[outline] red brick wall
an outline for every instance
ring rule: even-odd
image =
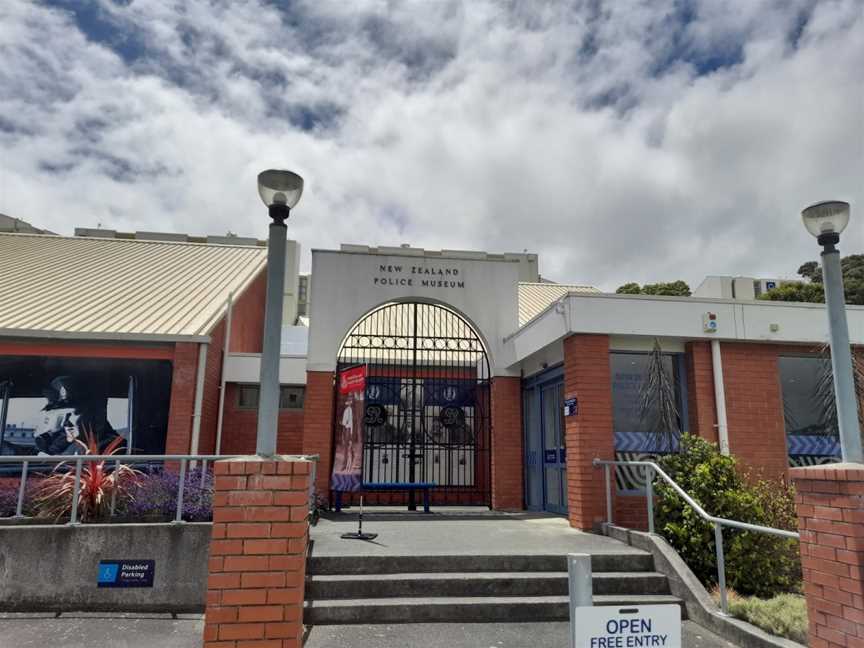
[[[593,458],[614,459],[614,440],[612,420],[611,377],[609,358],[609,340],[607,335],[572,335],[564,340],[565,398],[578,397],[579,414],[565,418],[567,459],[568,501],[569,519],[571,526],[580,529],[591,530],[595,523],[605,520],[605,496],[603,471],[592,466]]]
[[[238,385],[229,382],[226,387],[225,409],[223,423],[222,448],[223,454],[254,454],[256,450],[257,426],[257,409],[242,409],[238,407]],[[277,443],[277,452],[284,454],[302,454],[303,447],[304,410],[291,410],[283,409],[279,411]]]
[[[777,359],[781,353],[791,351],[796,353],[807,352],[806,348],[791,348],[777,345],[722,342],[721,347],[729,433],[730,451],[747,467],[767,478],[774,478],[787,475],[788,461],[780,379]]]
[[[173,365],[171,395],[166,443],[166,454],[186,454],[190,452],[190,447],[194,406],[194,398],[198,356],[198,344],[184,342],[175,344]]]
[[[718,443],[718,430],[716,426],[716,411],[714,391],[712,360],[710,342],[704,341],[695,341],[686,344],[686,361],[688,396],[689,426],[689,432],[714,443]]]
[[[616,525],[632,529],[647,531],[648,525],[647,504],[645,494],[639,495],[618,495],[613,499],[614,522]]]
[[[308,462],[286,461],[228,461],[216,462],[213,522],[209,556],[204,639],[204,648],[301,648],[303,628],[302,621],[305,584],[305,569],[308,540],[308,484],[310,466]]]
[[[332,458],[332,436],[334,397],[334,373],[326,371],[308,371],[304,407],[303,439],[302,450],[304,454],[316,454],[320,455],[316,478],[316,485],[319,495],[329,494],[329,482]]]
[[[523,444],[521,402],[521,379],[517,377],[494,377],[492,382],[491,418],[492,438],[491,444],[492,454],[492,505],[494,509],[523,509]]]
[[[809,645],[813,648],[864,648],[864,466],[857,464],[841,464],[829,467],[794,468],[789,472],[797,488],[796,502],[801,540],[800,547],[809,621]]]
[[[210,334],[211,341],[208,347],[202,403],[202,412],[198,450],[200,454],[215,453],[215,444],[217,428],[219,403],[219,394],[222,372],[222,363],[226,324],[224,317]]]
[[[263,341],[263,329],[266,295],[266,267],[259,274],[239,297],[234,301],[232,316],[232,327],[229,351],[239,353],[261,353]]]

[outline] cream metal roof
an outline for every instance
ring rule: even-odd
[[[20,234],[0,234],[0,335],[11,336],[157,340],[205,338],[222,315],[230,292],[236,298],[266,265],[266,249],[262,247]]]
[[[582,285],[539,282],[519,282],[519,323],[520,327],[541,313],[550,305],[571,292],[580,293],[600,293],[601,291],[594,287]]]

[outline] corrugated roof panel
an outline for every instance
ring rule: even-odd
[[[550,305],[571,292],[584,293],[597,293],[602,292],[593,286],[570,284],[544,283],[519,282],[519,323],[520,327],[538,315]]]
[[[8,335],[18,330],[51,333],[109,335],[199,336],[207,334],[230,293],[238,294],[265,267],[267,250],[261,247],[138,240],[92,238],[0,233],[0,329]]]

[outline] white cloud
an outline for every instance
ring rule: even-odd
[[[610,3],[374,2],[311,1],[296,4],[290,15],[255,1],[132,2],[128,5],[102,0],[100,12],[80,18],[47,4],[10,0],[0,10],[0,211],[67,234],[76,226],[265,235],[267,220],[254,188],[255,173],[272,165],[294,168],[307,178],[307,191],[290,224],[290,233],[308,249],[357,242],[540,252],[543,274],[558,280],[591,282],[610,289],[625,281],[686,279],[694,285],[707,273],[792,274],[800,263],[818,254],[796,216],[803,205],[829,196],[850,200],[857,212],[841,247],[847,252],[861,251],[864,215],[864,91],[859,67],[864,53],[864,20],[857,0],[774,2],[694,2],[687,17],[671,2]]]

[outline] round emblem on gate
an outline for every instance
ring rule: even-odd
[[[371,427],[376,427],[383,426],[387,420],[387,411],[385,407],[381,405],[372,403],[366,405],[364,415],[364,425]]]
[[[447,429],[463,426],[465,422],[465,414],[462,408],[454,406],[444,406],[439,415],[439,422]]]

